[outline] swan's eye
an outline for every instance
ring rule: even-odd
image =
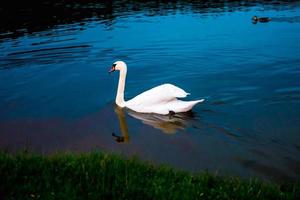
[[[114,67],[118,64],[113,64],[112,67]]]

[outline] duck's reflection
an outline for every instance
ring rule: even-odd
[[[126,113],[136,119],[141,120],[144,124],[149,125],[155,128],[160,130],[164,133],[169,134],[173,134],[177,132],[179,130],[184,130],[188,125],[189,121],[190,121],[194,118],[194,114],[193,112],[181,113],[177,113],[173,115],[166,115],[152,114],[138,113],[128,109],[117,107],[119,106],[115,105],[114,110],[118,117],[120,128],[122,135],[123,136],[119,136],[113,132],[112,135],[117,142],[129,142],[129,135],[128,128],[126,120]]]

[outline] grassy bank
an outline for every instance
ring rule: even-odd
[[[205,173],[196,175],[166,167],[156,167],[148,163],[142,162],[136,159],[125,160],[119,156],[100,153],[91,153],[78,155],[70,154],[60,154],[49,156],[45,156],[28,153],[9,154],[1,152],[0,157],[0,198],[11,199],[181,199],[292,199],[300,199],[299,184],[287,184],[283,185],[255,180],[244,181],[238,178],[222,177],[218,177]]]

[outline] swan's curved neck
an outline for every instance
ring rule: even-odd
[[[116,104],[121,107],[125,107],[124,93],[125,87],[126,76],[127,72],[127,68],[125,67],[120,70],[118,86],[117,93],[115,101]]]

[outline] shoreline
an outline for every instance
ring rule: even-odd
[[[72,153],[58,153],[51,155],[45,155],[27,152],[7,153],[2,151],[0,154],[0,197],[6,199],[73,199],[185,199],[298,199],[300,196],[300,182],[291,182],[277,183],[269,181],[265,181],[255,178],[251,178],[247,180],[238,177],[222,176],[214,175],[206,172],[192,173],[180,170],[167,166],[157,166],[148,162],[142,161],[134,157],[128,159],[115,154],[96,152],[76,154]]]

